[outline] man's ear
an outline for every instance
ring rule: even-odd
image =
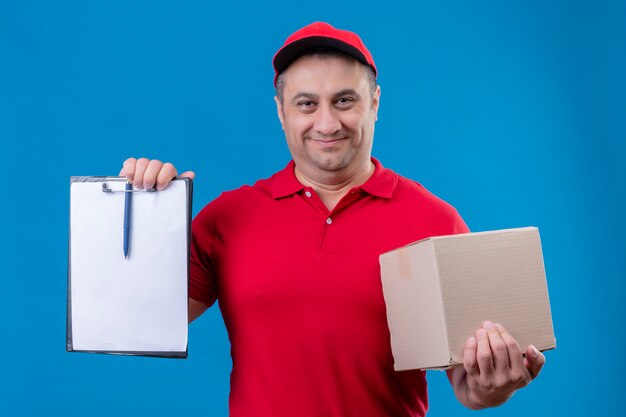
[[[377,115],[380,102],[381,89],[379,84],[378,86],[377,84],[376,90],[373,96],[372,101],[372,106],[373,110],[375,113],[375,119],[377,122],[378,118],[378,115]]]
[[[284,115],[283,111],[282,104],[276,95],[275,97],[274,95],[274,100],[276,104],[277,110],[277,114],[281,124],[282,129],[284,130]]]

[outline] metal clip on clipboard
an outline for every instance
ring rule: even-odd
[[[107,193],[120,192],[148,192],[152,193],[153,192],[157,192],[157,188],[145,189],[135,189],[129,190],[123,189],[115,190],[108,187],[108,183],[106,181],[102,183],[102,191]]]

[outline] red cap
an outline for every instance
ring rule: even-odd
[[[274,85],[279,74],[285,70],[289,65],[303,54],[307,50],[318,47],[330,47],[341,51],[353,57],[374,70],[375,75],[377,75],[377,70],[371,54],[367,49],[358,35],[349,31],[337,29],[326,23],[322,22],[315,22],[298,30],[288,37],[284,44],[275,54],[273,60],[273,64],[275,71]]]

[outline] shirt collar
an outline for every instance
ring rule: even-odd
[[[383,167],[381,163],[376,159],[372,157],[371,159],[375,168],[373,173],[367,181],[358,188],[373,196],[387,199],[391,197],[397,184],[397,175],[392,171]],[[292,159],[283,170],[279,171],[273,175],[271,180],[272,192],[272,198],[277,199],[294,194],[304,189],[304,186],[300,183],[295,175],[295,163]]]
[[[372,161],[374,164],[375,168],[374,172],[366,182],[360,186],[362,190],[374,196],[387,199],[391,198],[397,184],[398,179],[396,174],[391,170],[383,167],[381,163],[376,159],[372,157]]]
[[[296,193],[303,189],[304,187],[297,179],[295,175],[295,163],[292,159],[284,169],[275,173],[271,178],[272,196],[273,199],[277,199],[291,195]]]

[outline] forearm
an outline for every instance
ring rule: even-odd
[[[188,300],[188,323],[190,323],[198,317],[208,309],[208,306],[203,303],[190,298]]]

